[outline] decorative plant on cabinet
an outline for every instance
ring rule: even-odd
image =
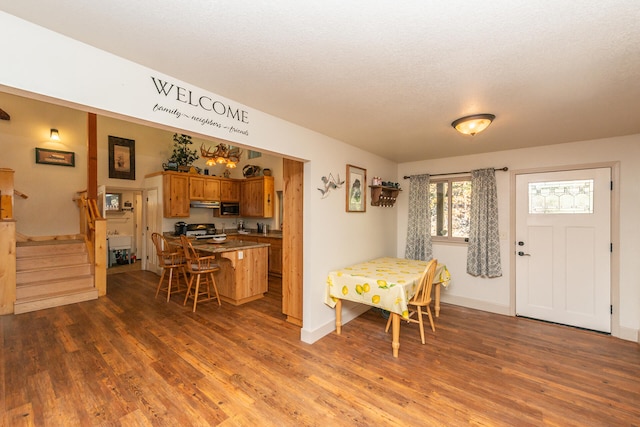
[[[172,156],[169,160],[170,165],[172,163],[176,164],[179,171],[188,171],[193,162],[199,158],[196,150],[188,147],[193,143],[191,140],[191,136],[183,134],[179,134],[175,133],[173,137],[174,144]]]

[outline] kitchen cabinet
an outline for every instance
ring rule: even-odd
[[[233,180],[224,179],[220,179],[220,200],[223,202],[240,202],[240,182]]]
[[[269,249],[268,266],[268,270],[270,275],[282,276],[282,268],[283,264],[282,259],[283,255],[282,248],[282,238],[266,237],[258,237],[258,243],[266,243],[270,244]]]
[[[190,217],[189,183],[189,178],[188,174],[175,172],[163,172],[163,215],[165,218],[186,217]]]
[[[274,201],[275,197],[274,184],[274,179],[270,176],[264,176],[262,177],[248,178],[241,182],[240,201],[240,215],[244,217],[252,217],[269,218],[273,217],[274,211]]]
[[[220,201],[221,192],[220,179],[214,177],[200,176],[189,176],[189,196],[190,200],[205,201]]]
[[[239,305],[262,298],[268,290],[268,273],[267,256],[268,252],[267,247],[256,247],[252,248],[239,248],[236,250],[223,252],[217,256],[220,270],[216,275],[216,280],[220,296],[222,300],[233,305]]]

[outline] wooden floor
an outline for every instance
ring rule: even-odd
[[[0,418],[6,426],[176,425],[265,426],[463,426],[627,426],[640,424],[640,345],[583,330],[445,305],[435,333],[427,332],[427,345],[421,345],[417,325],[402,323],[400,358],[391,357],[390,335],[384,333],[385,319],[373,310],[344,326],[342,336],[331,334],[310,346],[299,341],[299,328],[286,323],[280,311],[280,283],[272,281],[268,297],[241,307],[202,303],[195,314],[181,304],[179,294],[169,302],[154,298],[157,275],[138,270],[108,276],[108,295],[97,300],[33,313],[0,317]]]

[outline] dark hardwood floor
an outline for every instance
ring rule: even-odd
[[[402,323],[400,358],[391,357],[390,334],[384,333],[385,319],[373,310],[344,326],[342,336],[332,334],[311,345],[299,342],[299,328],[286,323],[280,311],[280,282],[272,281],[266,298],[238,307],[201,302],[195,314],[181,304],[181,295],[175,295],[170,303],[154,298],[158,275],[142,271],[108,275],[108,295],[97,300],[28,314],[0,316],[0,418],[6,426],[75,426],[104,425],[143,426],[212,425],[233,426],[464,426],[627,426],[640,424],[640,345],[592,332],[519,318],[511,318],[444,304],[435,335],[427,331],[427,345],[421,345],[417,325]]]

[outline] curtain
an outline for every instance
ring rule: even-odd
[[[494,168],[472,171],[472,190],[470,220],[470,231],[467,258],[467,272],[473,276],[496,277],[502,276],[500,257],[498,219],[497,192]]]
[[[419,260],[428,260],[432,259],[431,225],[429,201],[429,174],[410,176],[408,223],[405,253],[405,258]]]

